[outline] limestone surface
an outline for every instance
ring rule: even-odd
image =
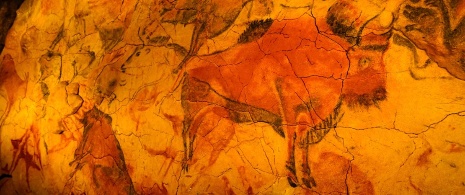
[[[26,0],[8,4],[1,2],[0,17],[4,47],[0,54],[0,194],[465,194],[465,187],[465,33],[465,0],[307,0],[209,0]]]

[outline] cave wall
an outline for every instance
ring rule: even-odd
[[[463,19],[465,2],[461,0],[391,0],[387,1],[371,0],[350,1],[338,0],[293,1],[279,0],[218,1],[178,0],[90,0],[84,1],[27,0],[0,4],[1,27],[0,38],[5,40],[0,56],[0,194],[262,194],[461,194],[465,192],[465,65],[463,44],[465,23]]]

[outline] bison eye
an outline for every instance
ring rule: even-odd
[[[358,66],[360,70],[362,70],[368,68],[370,64],[371,60],[371,59],[367,57],[363,57],[359,59]]]

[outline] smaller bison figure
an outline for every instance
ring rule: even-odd
[[[237,45],[224,51],[209,55],[192,57],[186,64],[184,76],[181,84],[182,88],[181,98],[184,111],[183,134],[185,153],[183,167],[187,172],[192,160],[196,136],[203,120],[208,120],[208,114],[213,113],[237,123],[258,122],[269,124],[279,135],[287,140],[288,155],[286,165],[289,184],[293,187],[300,185],[308,188],[315,187],[317,182],[311,175],[308,157],[308,149],[310,145],[319,143],[331,129],[335,128],[343,115],[341,105],[345,102],[350,107],[375,105],[386,98],[385,81],[385,71],[383,61],[383,53],[388,47],[387,42],[390,36],[389,30],[380,34],[372,33],[361,33],[370,20],[357,28],[349,25],[339,16],[329,13],[326,20],[320,25],[311,14],[305,14],[296,19],[279,21],[265,20],[252,22],[239,39]],[[349,33],[344,35],[341,30],[355,32],[353,37]],[[320,30],[326,25],[328,32]]]

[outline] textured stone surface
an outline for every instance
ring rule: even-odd
[[[0,56],[0,194],[329,194],[461,194],[465,192],[465,91],[463,49],[463,1],[394,0],[388,1],[365,0],[359,1],[266,1],[203,1],[89,0],[85,1],[25,0],[16,12],[17,16],[6,37],[5,46]]]

